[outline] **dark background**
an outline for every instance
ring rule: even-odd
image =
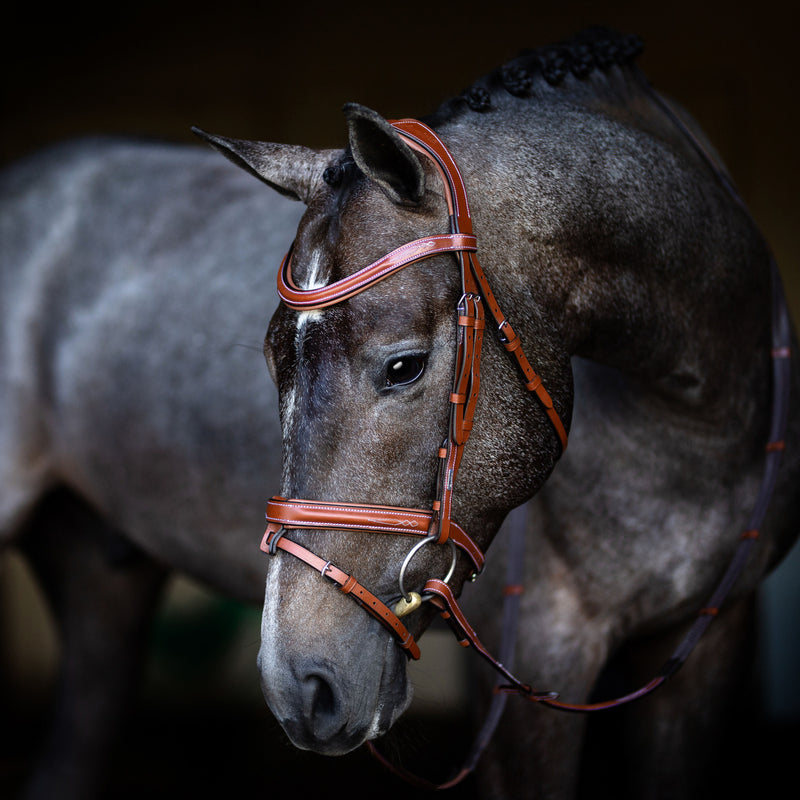
[[[363,102],[387,116],[421,115],[524,48],[558,41],[590,24],[602,24],[642,36],[647,47],[639,62],[657,88],[677,99],[696,116],[722,154],[778,256],[797,312],[797,203],[795,185],[800,159],[797,146],[798,41],[788,5],[781,0],[743,3],[679,0],[652,5],[636,0],[537,2],[517,3],[494,0],[412,4],[353,0],[343,5],[312,0],[282,3],[145,1],[101,6],[19,4],[3,14],[1,163],[55,140],[91,132],[142,134],[189,142],[191,124],[232,136],[328,147],[343,144],[344,126],[340,108],[347,101]]]
[[[640,0],[508,3],[496,0],[431,3],[348,2],[222,3],[143,2],[97,6],[29,4],[0,13],[4,41],[0,54],[0,165],[57,140],[88,133],[123,133],[194,142],[188,128],[194,124],[230,136],[330,147],[344,143],[343,102],[359,101],[390,117],[422,115],[522,49],[561,40],[589,24],[604,24],[644,37],[645,53],[638,61],[657,88],[678,100],[696,116],[722,155],[779,259],[796,320],[800,314],[800,245],[797,192],[798,40],[786,3],[773,0],[734,5],[720,0],[676,0],[649,7]],[[260,794],[287,784],[298,791],[344,781],[363,791],[377,781],[383,794],[406,791],[373,768],[363,756],[336,761],[300,756],[283,741],[262,704],[231,704],[202,694],[202,674],[194,692],[167,703],[146,702],[126,733],[127,744],[116,766],[115,797],[238,794],[246,787]],[[5,775],[21,772],[35,736],[22,730]],[[798,606],[794,589],[794,610],[775,641],[798,645]],[[435,754],[438,730],[429,726],[423,734],[427,753]],[[207,627],[196,642],[207,648],[215,635]],[[779,688],[773,703],[780,712],[782,699]],[[0,743],[10,753],[7,735]],[[146,697],[164,699],[153,690]]]
[[[93,132],[142,134],[189,142],[191,124],[232,136],[328,147],[343,144],[344,126],[340,109],[345,101],[359,101],[389,116],[422,115],[522,49],[563,39],[585,26],[600,23],[643,36],[647,48],[639,62],[657,88],[682,102],[699,120],[723,156],[777,254],[789,284],[796,311],[798,253],[796,179],[798,174],[797,121],[798,42],[788,6],[781,0],[733,4],[719,0],[679,0],[652,6],[633,0],[510,3],[498,0],[416,4],[354,0],[342,5],[311,0],[281,3],[144,1],[100,7],[25,5],[3,13],[2,84],[2,128],[0,164],[57,139]]]

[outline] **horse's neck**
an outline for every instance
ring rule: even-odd
[[[714,175],[664,121],[664,136],[655,136],[653,119],[646,133],[617,118],[573,108],[544,109],[489,127],[484,121],[454,132],[465,140],[472,134],[486,145],[473,147],[466,169],[476,221],[485,269],[514,300],[517,312],[547,319],[537,327],[555,331],[566,351],[621,370],[632,394],[670,404],[677,421],[681,416],[727,427],[751,414],[754,397],[762,405],[768,343],[770,286],[766,251],[759,234]]]

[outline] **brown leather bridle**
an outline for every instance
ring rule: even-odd
[[[279,548],[318,570],[377,618],[395,637],[410,658],[419,658],[419,647],[401,621],[397,605],[392,610],[352,577],[286,536],[287,529],[331,529],[429,537],[441,545],[450,542],[468,555],[477,574],[483,568],[484,556],[477,544],[452,518],[452,499],[456,476],[472,426],[480,384],[480,360],[485,323],[484,304],[495,321],[501,342],[520,368],[526,388],[535,394],[558,436],[562,449],[567,445],[567,432],[539,375],[534,371],[521,347],[519,338],[502,311],[476,256],[477,241],[473,231],[466,190],[459,169],[448,149],[431,129],[417,120],[406,119],[391,123],[409,146],[432,162],[443,181],[449,214],[450,233],[417,239],[394,250],[377,261],[340,280],[320,288],[302,289],[295,284],[291,273],[292,250],[285,257],[278,275],[278,292],[285,306],[298,311],[320,310],[348,299],[413,263],[445,253],[454,253],[459,263],[463,293],[457,307],[457,337],[455,376],[450,398],[450,421],[447,439],[438,450],[439,464],[435,500],[430,511],[397,507],[311,501],[273,497],[266,508],[268,525],[260,548],[274,556]],[[428,584],[420,598],[431,599],[442,594],[453,596],[444,580]],[[405,614],[412,607],[410,594],[403,590]]]
[[[440,449],[436,499],[430,510],[272,498],[267,506],[267,527],[260,549],[275,556],[279,548],[306,563],[337,584],[390,631],[410,658],[419,658],[419,647],[396,613],[348,574],[285,536],[289,529],[330,529],[403,535],[453,545],[468,554],[477,575],[483,567],[484,555],[469,535],[451,519],[453,486],[471,429],[480,383],[480,358],[486,305],[497,326],[501,341],[520,367],[526,388],[536,394],[556,433],[563,451],[567,444],[567,433],[550,397],[523,352],[518,337],[503,314],[479,264],[465,187],[454,159],[436,134],[421,122],[408,119],[391,123],[412,149],[431,160],[444,182],[452,232],[409,242],[352,275],[321,288],[305,290],[296,286],[291,275],[291,249],[284,259],[278,277],[278,292],[285,305],[297,311],[317,310],[344,301],[414,262],[444,253],[455,253],[460,267],[463,293],[459,305],[455,378],[450,400],[449,436]],[[772,257],[772,336],[773,390],[771,423],[761,488],[751,516],[725,573],[678,647],[653,679],[633,692],[609,701],[579,704],[560,701],[558,693],[537,691],[514,676],[506,666],[488,652],[463,614],[446,580],[428,579],[421,596],[435,604],[463,646],[470,646],[498,672],[500,677],[487,719],[464,766],[450,781],[435,785],[394,767],[372,748],[378,759],[416,785],[429,789],[451,787],[470,773],[496,727],[509,692],[563,711],[589,712],[612,708],[648,695],[678,671],[711,623],[742,571],[755,544],[774,489],[783,451],[789,399],[791,327],[778,268]],[[524,523],[516,523],[512,534],[501,649],[510,663],[522,584],[521,572]],[[690,141],[746,213],[745,205],[709,152],[655,92],[647,91]]]

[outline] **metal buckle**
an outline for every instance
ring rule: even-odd
[[[460,316],[466,316],[470,315],[470,304],[473,304],[474,309],[481,301],[481,295],[471,292],[465,292],[461,297],[457,305],[456,310]]]

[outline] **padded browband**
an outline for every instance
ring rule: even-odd
[[[477,251],[477,240],[474,235],[462,234],[436,235],[411,242],[396,249],[372,264],[345,278],[320,288],[305,290],[296,286],[291,275],[291,249],[283,260],[278,277],[278,290],[282,301],[291,309],[300,311],[321,309],[350,298],[416,261],[449,252]]]

